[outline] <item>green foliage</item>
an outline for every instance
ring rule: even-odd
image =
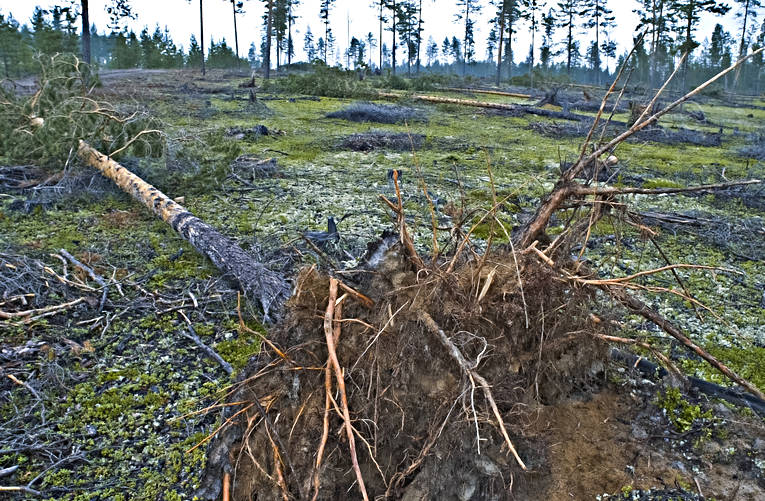
[[[343,98],[370,98],[374,93],[367,81],[361,81],[355,72],[327,66],[323,64],[313,64],[314,71],[308,74],[290,75],[283,79],[275,80],[266,84],[266,90],[275,89],[286,91],[291,93]]]
[[[688,402],[677,388],[672,388],[666,391],[664,395],[660,396],[658,402],[659,406],[663,408],[667,417],[677,430],[682,433],[690,431],[697,425],[703,426],[711,422],[714,418],[712,411],[708,410],[703,412],[698,404],[694,405]]]
[[[123,148],[136,156],[161,156],[164,147],[159,133],[155,132],[139,135],[141,131],[158,129],[159,122],[143,113],[135,112],[129,115],[126,110],[116,109],[107,103],[98,102],[90,97],[91,92],[100,82],[90,67],[71,54],[57,54],[51,57],[39,56],[41,76],[39,80],[39,90],[32,96],[18,96],[11,91],[0,89],[0,152],[4,161],[19,164],[34,164],[47,168],[56,169],[69,163],[76,153],[79,139],[85,140],[104,153],[114,152]]]

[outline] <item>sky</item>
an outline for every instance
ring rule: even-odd
[[[177,45],[188,47],[188,40],[193,33],[199,38],[199,0],[131,0],[131,4],[138,17],[128,25],[138,33],[146,24],[152,30],[157,23],[162,28],[167,27]],[[360,38],[371,32],[378,38],[379,26],[376,9],[372,7],[373,0],[335,0],[330,13],[331,28],[342,50],[348,46],[349,36]],[[454,19],[458,9],[455,0],[422,0],[425,43],[431,35],[440,46],[445,36],[461,38],[465,27]],[[212,35],[217,41],[225,37],[229,46],[234,47],[234,34],[231,4],[229,0],[203,0],[206,45]],[[631,11],[639,4],[634,0],[610,0],[606,3],[614,12],[616,23],[611,36],[618,46],[618,55],[630,49],[638,17]],[[249,46],[254,41],[258,47],[262,34],[262,16],[265,9],[262,0],[247,0],[244,5],[245,13],[237,16],[240,55],[246,57]],[[302,0],[295,13],[299,17],[294,28],[296,60],[304,59],[303,40],[306,27],[310,26],[316,40],[324,33],[319,18],[320,0]],[[0,0],[0,13],[11,13],[20,23],[28,23],[36,4],[45,8],[57,3],[52,1],[16,0]],[[486,39],[491,28],[489,21],[494,13],[486,0],[479,0],[483,7],[476,24],[477,59],[486,60]],[[718,21],[736,37],[741,30],[732,10],[724,17],[704,16],[696,35],[699,42],[709,36]],[[521,26],[513,40],[516,63],[526,59],[531,40],[529,26]],[[107,30],[108,16],[104,10],[109,1],[90,0],[90,19],[102,33]],[[582,30],[578,37],[585,47],[593,37],[593,33]],[[383,40],[390,48],[391,32],[384,32]],[[557,0],[547,0],[547,6],[556,6]],[[542,40],[538,32],[536,46]],[[558,32],[556,39],[563,35]]]

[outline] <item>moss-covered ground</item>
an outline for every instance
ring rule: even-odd
[[[258,336],[239,330],[234,290],[211,265],[165,225],[105,182],[101,191],[87,190],[72,194],[44,193],[53,202],[27,212],[14,207],[28,195],[17,190],[0,193],[0,252],[37,258],[62,273],[62,264],[50,255],[63,247],[121,286],[110,286],[107,308],[99,314],[93,308],[77,309],[22,326],[0,323],[2,348],[38,341],[43,346],[13,364],[14,375],[37,390],[3,380],[0,421],[9,423],[0,446],[0,469],[19,464],[12,483],[31,486],[48,499],[190,499],[205,464],[205,447],[193,448],[219,425],[220,410],[196,414],[222,397],[232,380],[184,336],[189,327],[178,311],[183,309],[199,338],[240,369],[259,348]],[[357,123],[324,117],[354,101],[340,98],[301,99],[297,95],[258,93],[259,103],[248,103],[248,90],[236,87],[246,78],[220,74],[207,77],[169,71],[127,81],[109,80],[102,93],[111,100],[139,99],[165,123],[171,146],[162,161],[126,159],[128,165],[172,197],[183,196],[188,210],[249,248],[270,255],[280,250],[301,263],[325,259],[301,241],[304,230],[325,230],[327,217],[342,218],[340,242],[327,251],[340,266],[357,265],[368,242],[391,226],[391,218],[378,196],[396,197],[386,177],[389,169],[403,170],[403,200],[418,246],[426,253],[431,249],[431,219],[422,184],[436,202],[437,225],[445,227],[466,216],[468,223],[491,204],[490,174],[499,197],[508,197],[499,220],[516,227],[558,177],[562,164],[576,159],[581,138],[549,138],[531,131],[528,123],[545,118],[508,117],[478,109],[400,101],[421,110],[424,119],[400,124]],[[647,302],[684,327],[693,339],[758,386],[765,389],[765,207],[748,197],[711,195],[631,197],[633,211],[691,217],[698,223],[672,226],[655,223],[656,241],[671,262],[719,267],[725,271],[678,270],[687,289],[709,312],[678,295],[643,293]],[[763,165],[735,154],[762,124],[765,112],[704,101],[686,106],[703,111],[714,127],[700,125],[684,114],[671,114],[663,124],[715,131],[719,123],[727,130],[720,148],[628,142],[617,149],[620,171],[612,182],[650,187],[683,186],[765,176]],[[667,264],[655,246],[635,228],[608,217],[594,229],[587,256],[604,274],[625,275]],[[374,130],[420,134],[426,138],[417,151],[347,151],[338,146],[346,135]],[[235,172],[246,184],[231,176],[230,161],[245,153],[278,159],[279,175],[263,178]],[[700,361],[675,348],[677,364],[690,373],[724,384],[722,377]],[[637,319],[628,317],[623,329],[668,347],[669,341]],[[239,139],[225,135],[228,128],[262,125],[276,134]],[[640,284],[683,291],[670,273],[646,277]],[[13,442],[13,430],[35,434],[33,443]],[[250,326],[259,328],[255,311],[246,305],[243,312]],[[449,242],[449,230],[439,230],[440,246]],[[477,96],[482,100],[519,102],[497,96]],[[479,227],[476,235],[485,236],[490,228]]]

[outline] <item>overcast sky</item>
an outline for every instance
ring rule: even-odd
[[[176,44],[187,47],[192,32],[199,37],[199,0],[131,0],[133,8],[138,17],[128,25],[137,32],[147,24],[152,31],[155,25],[168,28]],[[377,39],[379,32],[376,9],[372,8],[372,0],[336,0],[330,13],[331,26],[341,49],[348,47],[348,35],[362,37],[371,31]],[[455,0],[423,0],[424,42],[431,35],[440,45],[445,36],[461,38],[465,27],[454,19],[458,9]],[[230,46],[234,46],[233,19],[230,0],[204,0],[204,6],[206,43],[213,37],[217,40],[225,37]],[[245,2],[245,13],[237,16],[240,54],[245,57],[251,42],[259,46],[264,8],[262,0],[249,0]],[[638,19],[632,11],[638,5],[636,0],[609,0],[607,5],[614,10],[617,25],[612,31],[611,37],[619,45],[618,54],[629,49]],[[308,25],[317,39],[324,32],[319,17],[320,0],[302,0],[295,13],[299,16],[293,33],[297,61],[303,58],[303,36]],[[28,23],[36,4],[44,8],[58,3],[51,1],[17,0],[0,0],[0,13],[10,13],[22,23]],[[480,0],[480,4],[484,6],[476,25],[477,59],[486,60],[486,39],[491,28],[489,21],[493,14],[487,0]],[[724,17],[707,16],[703,17],[696,36],[701,42],[711,34],[715,23],[720,22],[737,37],[740,29],[733,11]],[[522,26],[513,40],[516,63],[526,59],[531,38],[528,27]],[[100,32],[106,31],[108,22],[105,6],[110,2],[90,0],[90,18]],[[582,31],[579,37],[584,48],[592,37],[592,33]],[[391,32],[385,32],[383,40],[390,48]],[[548,0],[546,5],[555,7],[558,1]],[[542,37],[537,35],[537,47]]]

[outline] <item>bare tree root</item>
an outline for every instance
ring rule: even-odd
[[[348,402],[345,387],[344,375],[339,363],[336,352],[335,347],[336,342],[332,324],[334,317],[337,297],[338,281],[330,277],[329,296],[328,304],[324,320],[324,328],[326,336],[326,340],[329,357],[329,361],[334,369],[336,380],[341,397],[342,410],[350,453],[357,480],[362,497],[365,501],[369,500],[366,490],[363,477],[360,470],[356,453],[354,434],[352,428],[348,406]],[[339,335],[339,325],[338,323],[337,334]]]
[[[439,327],[428,313],[423,311],[420,315],[423,321],[430,331],[436,335],[440,341],[460,367],[471,379],[478,381],[497,421],[497,425],[501,432],[510,452],[511,452],[519,466],[525,471],[527,467],[518,454],[509,437],[502,418],[490,389],[488,382],[469,365],[459,350],[449,339],[441,328]]]

